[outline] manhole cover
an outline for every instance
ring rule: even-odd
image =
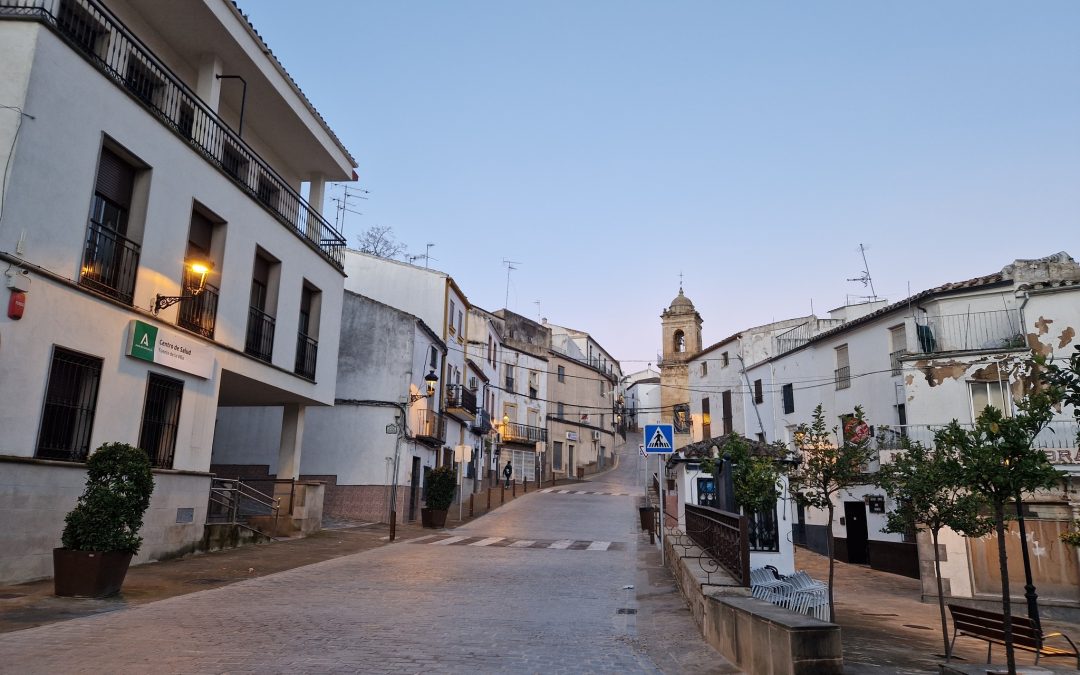
[[[0,599],[6,600],[9,599],[15,599],[20,598],[25,596],[21,594],[9,593],[0,593]]]
[[[925,626],[913,624],[903,624],[904,627],[923,630],[933,630],[932,628]]]
[[[638,609],[631,608],[617,608],[617,614],[636,614]]]
[[[197,578],[195,579],[191,579],[184,583],[195,585],[209,585],[228,582],[229,580],[225,579],[215,578]]]

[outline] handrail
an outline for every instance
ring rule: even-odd
[[[252,502],[268,510],[270,516],[276,519],[280,512],[280,499],[260,491],[239,479],[219,478],[214,477],[211,481],[209,500],[210,504],[216,504],[223,507],[226,524],[240,524],[242,520],[240,511],[241,501],[246,500]],[[208,512],[208,522],[218,517]]]
[[[338,269],[343,269],[345,238],[206,104],[111,11],[96,0],[39,0],[0,0],[0,16],[40,20],[54,30],[116,85],[128,92],[207,160],[228,175],[239,187]]]
[[[711,558],[733,577],[736,582],[743,586],[750,586],[750,568],[747,517],[709,507],[686,504],[684,513],[688,537]]]

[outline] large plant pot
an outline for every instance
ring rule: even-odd
[[[445,527],[448,510],[442,509],[442,510],[427,508],[421,508],[421,518],[423,527],[432,528],[441,528]]]
[[[53,550],[54,566],[54,591],[57,596],[101,598],[116,594],[121,590],[133,553],[116,551],[108,552],[84,551],[57,548]]]

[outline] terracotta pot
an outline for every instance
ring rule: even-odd
[[[445,527],[448,510],[438,510],[425,507],[421,509],[421,518],[423,527],[432,528],[441,528]]]
[[[104,552],[71,550],[57,547],[53,550],[54,566],[54,591],[57,596],[101,598],[116,594],[120,591],[133,554],[129,552],[112,551]]]

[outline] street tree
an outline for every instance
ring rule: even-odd
[[[372,226],[359,235],[359,251],[384,258],[393,259],[403,255],[407,249],[406,245],[395,238],[391,226]]]
[[[726,455],[729,459],[733,468],[732,475],[735,503],[747,514],[764,512],[775,508],[782,487],[781,474],[774,456],[770,453],[756,454],[750,441],[738,434],[729,434],[725,438],[717,459],[702,458],[702,470],[706,473],[714,473],[714,464]],[[780,446],[775,454],[779,456],[786,453],[786,448]]]
[[[981,411],[972,429],[961,427],[955,420],[935,435],[936,443],[954,454],[962,467],[962,482],[971,492],[984,498],[991,508],[990,520],[997,536],[1007,666],[1010,675],[1016,673],[1005,533],[1005,505],[1013,500],[1019,503],[1023,495],[1054,486],[1062,481],[1064,474],[1053,467],[1044,453],[1033,447],[1034,438],[1051,422],[1055,405],[1060,403],[1061,391],[1055,387],[1045,386],[1035,389],[1016,404],[1017,413],[1009,417],[996,407],[990,406]]]
[[[853,415],[845,416],[842,428],[827,426],[822,404],[814,408],[811,425],[801,424],[795,432],[796,445],[803,451],[801,461],[789,474],[789,482],[796,501],[804,506],[826,510],[828,515],[827,536],[827,549],[829,561],[828,593],[830,620],[835,622],[834,595],[834,578],[835,556],[833,540],[834,497],[842,491],[869,481],[865,474],[868,464],[874,456],[874,451],[870,446],[869,432],[862,408],[857,405]]]
[[[938,445],[928,448],[922,444],[903,439],[901,449],[889,463],[883,463],[875,477],[875,481],[896,503],[896,507],[887,513],[884,532],[903,533],[914,531],[928,531],[931,537],[933,548],[939,610],[945,653],[950,649],[938,544],[940,531],[947,527],[967,537],[979,537],[988,533],[992,526],[979,513],[985,503],[982,498],[965,487],[963,469],[954,450]]]
[[[1074,418],[1080,423],[1080,345],[1077,345],[1074,352],[1063,365],[1051,362],[1041,355],[1035,357],[1036,363],[1042,368],[1041,375],[1043,382],[1057,390],[1061,403],[1072,406]],[[1073,525],[1068,531],[1061,533],[1060,538],[1062,542],[1075,547],[1080,547],[1080,521],[1074,521]],[[1078,425],[1076,441],[1080,444],[1080,425]]]

